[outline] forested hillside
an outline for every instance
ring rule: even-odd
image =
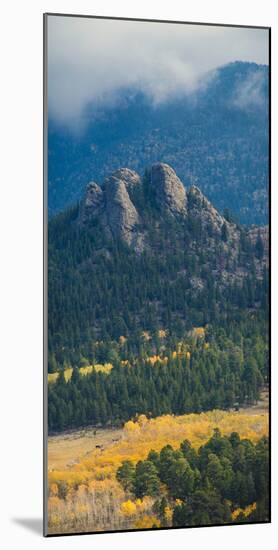
[[[82,201],[78,206],[54,218],[49,224],[49,372],[61,372],[57,381],[49,387],[49,430],[61,430],[86,424],[118,424],[139,413],[147,413],[154,416],[172,412],[176,414],[242,405],[257,400],[261,387],[268,382],[268,265],[267,228],[245,228],[234,223],[229,213],[222,217],[196,186],[186,190],[173,170],[165,164],[157,164],[147,170],[143,179],[130,170],[122,169],[107,177],[101,189],[96,183],[90,183]],[[112,366],[107,372],[92,368],[86,376],[80,376],[79,367],[106,363]],[[71,379],[65,383],[63,370],[73,368]]]
[[[178,351],[171,351],[167,346],[173,345],[174,339],[169,340],[155,338],[156,355],[148,356],[148,352],[154,343],[150,339],[147,347],[142,340],[140,353],[136,355],[124,353],[125,360],[119,360],[123,349],[115,343],[108,348],[113,367],[108,373],[93,371],[85,376],[80,375],[78,367],[74,369],[70,380],[66,382],[62,371],[57,380],[49,385],[48,409],[50,431],[56,431],[88,425],[119,425],[138,414],[146,413],[151,416],[156,416],[169,413],[180,414],[216,409],[228,409],[249,404],[257,400],[263,386],[268,383],[268,348],[263,319],[255,318],[250,320],[246,318],[237,325],[235,322],[221,329],[212,326],[200,336],[190,336],[177,344]]]

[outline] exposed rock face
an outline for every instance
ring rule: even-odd
[[[111,175],[121,180],[125,183],[127,189],[129,190],[141,183],[141,179],[139,175],[134,171],[127,168],[121,168],[112,173],[114,174]]]
[[[86,221],[93,217],[100,215],[103,210],[104,206],[104,197],[102,189],[94,182],[90,182],[87,186],[85,196],[81,204],[80,210],[80,214],[79,218],[81,223],[86,223]]]
[[[226,223],[227,231],[230,224],[224,220],[224,219],[203,194],[197,186],[191,186],[187,193],[188,205],[190,212],[201,220],[202,226],[205,230],[208,226],[212,227],[215,231],[220,232],[224,223]]]
[[[152,207],[159,210],[163,220],[163,215],[167,214],[177,218],[178,223],[187,223],[187,220],[197,220],[196,229],[212,239],[217,235],[221,238],[222,246],[231,250],[231,259],[235,258],[237,252],[240,235],[236,225],[225,220],[202,193],[198,187],[193,186],[187,191],[174,171],[168,164],[158,163],[151,167],[147,181],[149,186],[148,191],[142,187],[138,196],[133,192],[136,187],[142,185],[140,177],[137,173],[127,168],[121,168],[115,171],[111,176],[107,177],[101,187],[94,182],[88,184],[85,196],[80,206],[79,223],[84,225],[96,216],[104,231],[109,238],[118,237],[139,254],[149,248],[151,240],[144,218],[144,203],[147,207],[148,200],[152,200]],[[254,240],[256,236],[254,232]]]
[[[124,180],[117,178],[114,174],[105,180],[106,212],[107,223],[111,231],[112,235],[115,235],[123,239],[127,244],[131,245],[136,239],[136,235],[139,223],[139,216],[137,211],[130,198]]]
[[[255,262],[256,266],[256,270],[259,274],[261,278],[264,276],[264,269],[269,267],[269,226],[253,226],[248,230],[247,234],[250,241],[253,246],[256,247],[256,253],[257,251]],[[259,243],[261,245],[258,247]]]
[[[88,184],[84,198],[80,205],[79,216],[78,220],[79,224],[85,226],[92,218],[97,218],[102,226],[104,231],[111,237],[117,237],[133,248],[136,252],[141,253],[145,247],[144,236],[140,227],[140,217],[129,195],[130,190],[141,183],[140,176],[135,172],[126,168],[120,168],[104,181],[104,185],[101,187],[94,182]]]
[[[164,209],[169,213],[174,215],[179,214],[186,215],[186,192],[184,186],[174,171],[169,165],[162,163],[157,163],[151,167],[150,182],[155,196],[156,202],[160,209]]]
[[[239,252],[240,232],[236,224],[229,222],[220,214],[203,194],[198,187],[192,186],[187,193],[188,214],[191,219],[198,222],[199,233],[204,236],[212,253],[217,257],[217,247],[221,245],[223,257],[218,259],[217,271],[221,274],[223,285],[235,278],[233,274],[234,270],[233,263],[238,262]],[[239,271],[236,276],[237,280],[241,281],[242,274]]]

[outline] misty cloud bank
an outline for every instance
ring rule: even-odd
[[[236,87],[236,88],[233,100],[233,104],[240,109],[244,109],[251,106],[256,107],[263,107],[265,102],[264,86],[265,84],[265,77],[264,73],[259,71],[260,72],[252,73],[246,78],[246,80]]]
[[[148,95],[155,104],[163,102],[176,95],[189,94],[205,84],[208,72],[224,64],[237,60],[268,64],[268,30],[256,29],[151,23],[48,16],[48,85],[49,113],[56,121],[74,126],[79,123],[82,113],[88,104],[92,102],[99,109],[114,99],[121,88],[134,87]],[[260,102],[260,82],[254,77],[241,89],[235,101],[243,108],[246,101]]]

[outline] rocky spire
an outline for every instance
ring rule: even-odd
[[[106,179],[104,184],[106,200],[106,215],[107,223],[111,231],[112,235],[122,238],[127,244],[131,245],[134,240],[140,222],[138,213],[129,196],[126,186],[125,181],[115,176],[115,174]]]
[[[95,182],[91,182],[87,185],[84,198],[81,202],[80,208],[79,219],[80,223],[83,224],[91,218],[100,215],[103,210],[104,206],[104,197],[103,192],[99,185]]]
[[[186,193],[185,188],[173,169],[169,165],[162,163],[157,163],[152,166],[150,172],[150,184],[154,192],[156,203],[161,210],[165,210],[169,213],[173,215],[179,214],[184,215],[186,214]]]
[[[118,179],[122,180],[125,184],[127,189],[129,190],[141,183],[141,179],[139,175],[134,171],[127,168],[121,168],[113,172],[112,176],[116,177]]]

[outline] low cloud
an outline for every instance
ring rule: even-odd
[[[264,64],[268,63],[268,34],[267,30],[223,27],[186,25],[91,19],[74,17],[48,16],[48,91],[49,113],[56,121],[73,126],[80,124],[84,110],[89,103],[94,103],[97,110],[113,100],[121,88],[133,87],[146,93],[154,103],[161,103],[178,94],[189,94],[202,85],[206,74],[219,66],[234,60],[251,61]],[[255,90],[256,83],[250,82],[237,98],[243,104],[249,94],[256,100]]]
[[[236,89],[233,99],[233,103],[237,108],[245,109],[251,107],[264,107],[266,102],[266,94],[264,93],[265,79],[265,74],[261,71],[257,71],[251,73]]]

